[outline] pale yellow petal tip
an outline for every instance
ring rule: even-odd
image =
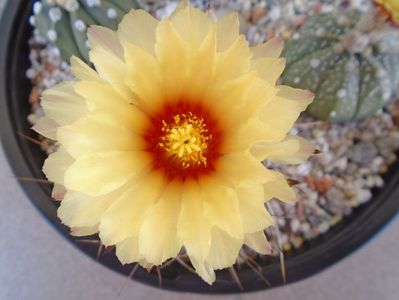
[[[275,37],[275,38],[269,40],[262,44],[254,45],[256,46],[251,47],[251,51],[255,59],[256,58],[267,57],[271,57],[275,58],[280,57],[284,47],[284,41],[283,39],[279,37]]]
[[[246,235],[244,243],[249,247],[256,251],[257,252],[263,255],[270,255],[272,252],[272,248],[266,237],[264,232],[262,231],[261,231],[249,234]]]
[[[214,283],[216,279],[216,275],[213,268],[206,262],[200,262],[195,259],[196,258],[190,257],[190,260],[197,273],[204,281],[210,285]]]
[[[306,104],[310,104],[313,100],[315,96],[316,95],[312,92],[308,90],[299,89],[297,88],[293,88],[289,86],[281,85],[282,86],[277,86],[278,89],[277,96],[280,97],[291,100],[296,101],[302,101],[306,103]]]
[[[145,260],[141,260],[137,262],[140,263],[138,264],[149,272],[151,271],[151,270],[154,266],[154,264],[150,263]]]
[[[191,5],[190,0],[181,0],[175,9],[172,13],[169,18],[173,18],[178,12],[190,6]]]
[[[98,225],[94,225],[96,226],[88,227],[72,227],[70,233],[73,236],[78,237],[89,236],[97,233],[98,231]]]
[[[279,56],[280,56],[282,51],[284,47],[284,39],[280,37],[276,37],[265,43],[269,46],[269,53],[267,54],[273,54]]]
[[[59,184],[55,184],[52,193],[52,198],[57,201],[62,201],[64,198],[67,191],[64,186]]]
[[[56,134],[58,125],[55,121],[45,116],[41,118],[40,118],[37,123],[33,126],[30,128],[35,131],[41,135],[50,139],[54,141],[56,140]]]
[[[312,92],[308,90],[306,90],[307,94],[307,96],[310,102],[311,101],[312,102],[313,101],[315,97],[315,93]]]

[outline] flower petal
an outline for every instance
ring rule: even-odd
[[[51,154],[45,161],[43,167],[43,171],[48,179],[49,180],[55,183],[63,185],[64,183],[64,178],[66,170],[74,163],[73,158],[63,149],[58,149],[58,151]]]
[[[136,236],[134,237],[130,237],[116,244],[116,255],[122,264],[127,264],[140,261],[143,260],[144,256],[139,252],[138,237]]]
[[[314,153],[315,149],[307,140],[301,137],[297,136],[287,136],[282,142],[274,144],[261,143],[253,146],[251,149],[251,153],[258,159],[262,161],[267,160],[278,163],[283,164],[300,164],[304,162]]]
[[[91,26],[88,31],[88,36],[91,47],[89,54],[90,60],[94,65],[101,78],[110,83],[121,95],[127,99],[131,98],[134,96],[128,87],[125,85],[124,80],[126,77],[126,67],[124,63],[123,48],[121,45],[116,32],[104,27],[96,26]]]
[[[105,213],[101,219],[100,230],[100,235],[101,239],[105,245],[113,245],[120,242],[129,237],[134,236],[138,237],[140,228],[147,215],[147,213],[156,200],[158,199],[165,185],[165,180],[161,174],[151,172],[148,176],[145,177],[127,190],[119,199],[115,199],[115,201]]]
[[[52,198],[55,200],[60,201],[64,198],[67,191],[63,185],[55,183],[52,192]]]
[[[207,262],[203,261],[199,261],[194,257],[190,256],[190,260],[195,270],[202,279],[206,282],[211,285],[216,279],[216,276],[214,270]]]
[[[56,140],[57,123],[53,120],[45,116],[41,118],[38,121],[32,128],[34,130],[43,136],[53,140]]]
[[[215,24],[208,16],[200,10],[191,6],[187,6],[174,14],[170,17],[170,22],[181,37],[183,39],[194,49],[198,49],[209,32]],[[186,29],[190,28],[190,30]]]
[[[253,82],[256,78],[254,73],[248,73],[240,77],[217,84],[212,83],[208,84],[209,87],[204,97],[207,105],[211,107],[215,115],[222,115],[225,117],[220,118],[220,122],[227,128],[231,129],[233,131],[247,122],[247,114],[243,114],[243,110],[245,110],[246,106],[247,95]],[[229,114],[224,113],[229,110]]]
[[[163,96],[163,91],[161,87],[161,79],[159,67],[157,59],[141,48],[130,43],[124,43],[125,54],[125,58],[127,66],[128,74],[126,79],[126,83],[136,96],[133,100],[140,108],[150,113],[153,111],[159,111],[162,104]]]
[[[273,198],[276,198],[282,201],[287,203],[291,203],[295,201],[296,199],[296,194],[294,190],[290,187],[286,179],[281,173],[274,171],[270,171],[274,173],[276,179],[273,182],[269,182],[264,184],[264,196],[266,200],[269,200]]]
[[[74,90],[74,82],[68,82],[66,83],[60,84],[55,87],[46,90],[43,94],[41,100],[41,104],[45,113],[46,117],[51,119],[60,125],[67,125],[72,123],[77,120],[83,116],[87,113],[87,107],[85,102],[83,98],[77,94]]]
[[[224,186],[222,182],[211,179],[200,180],[200,182],[202,193],[202,198],[204,202],[204,213],[206,218],[208,219],[212,226],[216,226],[226,232],[232,237],[240,239],[243,238],[243,231],[239,208],[238,197],[237,199],[236,191],[228,187]]]
[[[93,81],[101,81],[101,80],[98,74],[90,67],[86,64],[79,58],[75,56],[71,56],[71,70],[73,74],[76,78],[80,80]]]
[[[295,89],[285,86],[280,86],[275,98],[262,109],[260,114],[262,121],[272,127],[286,135],[290,130],[302,111],[306,109],[309,104],[313,101],[314,95],[310,92],[303,90]]]
[[[214,83],[214,85],[227,80],[231,80],[241,76],[250,70],[251,60],[251,55],[249,47],[245,37],[240,35],[234,42],[226,51],[219,54],[217,58]]]
[[[116,57],[123,61],[123,49],[121,46],[117,33],[110,29],[102,26],[92,25],[88,30],[88,38],[90,45],[92,49],[98,49],[105,53],[111,54],[111,55]]]
[[[230,135],[226,137],[225,142],[223,149],[223,153],[243,151],[258,143],[275,143],[281,141],[285,137],[285,133],[282,132],[274,128],[268,123],[262,122],[262,120],[256,117],[253,117],[247,121],[247,123],[242,126],[234,132],[230,133]]]
[[[268,57],[264,57],[262,58],[254,59],[252,62],[252,69],[257,71],[258,76],[265,80],[266,81],[274,85],[275,85],[277,81],[283,72],[285,67],[285,59],[281,58]]]
[[[263,187],[260,185],[253,185],[251,186],[243,187],[239,187],[237,191],[240,205],[241,216],[243,224],[244,232],[249,233],[257,232],[262,230],[274,224],[274,220],[266,209],[264,204],[265,200],[264,191]]]
[[[217,52],[223,52],[230,48],[239,36],[239,18],[237,13],[233,13],[224,17],[217,22]]]
[[[221,157],[217,166],[216,167],[218,173],[230,182],[237,186],[241,184],[248,185],[246,184],[262,183],[271,181],[275,178],[274,174],[270,172],[270,170],[266,169],[261,162],[256,160],[251,154],[245,152],[241,153],[237,153],[227,154]]]
[[[73,236],[78,237],[89,236],[97,233],[98,231],[98,225],[95,225],[91,227],[75,227],[71,228],[71,230],[70,234]]]
[[[177,221],[180,214],[181,196],[181,182],[171,182],[166,188],[164,192],[156,204],[152,206],[140,230],[139,239],[139,251],[144,255],[147,262],[155,265],[159,265],[168,259],[174,257],[176,257],[182,246],[181,242],[177,236]]]
[[[164,99],[178,99],[182,96],[187,84],[188,62],[189,44],[179,35],[174,27],[168,20],[162,20],[157,27],[157,35],[156,54],[159,61],[160,75],[163,80],[162,88]]]
[[[121,43],[127,42],[139,47],[153,55],[155,54],[155,47],[156,37],[155,33],[158,21],[145,11],[140,9],[138,10],[132,10],[126,15],[124,17],[119,25],[117,33],[119,38],[123,42]]]
[[[57,139],[73,158],[77,158],[81,156],[96,152],[119,151],[126,151],[143,150],[145,146],[142,137],[138,135],[117,123],[114,119],[110,118],[108,114],[92,114],[77,121],[71,125],[59,128],[57,134]]]
[[[221,230],[217,228],[213,228],[212,233],[211,246],[209,254],[206,261],[214,270],[228,268],[234,264],[237,258],[242,245],[242,240],[233,238]]]
[[[140,131],[142,127],[145,123],[148,117],[133,104],[131,98],[123,98],[110,86],[95,82],[82,81],[75,83],[75,89],[78,94],[86,99],[90,111],[99,111],[108,114],[128,128],[136,131],[136,132]]]
[[[203,201],[200,188],[197,182],[185,182],[182,197],[182,201],[180,215],[179,215],[177,231],[179,239],[182,241],[189,256],[193,256],[202,262],[208,255],[210,247],[210,224],[204,214],[204,210]]]
[[[187,76],[190,83],[189,87],[186,92],[187,97],[193,99],[197,99],[204,98],[204,95],[209,87],[213,84],[214,70],[213,65],[214,67],[216,56],[216,29],[214,29],[209,31],[208,35],[204,39],[201,45],[198,50],[189,52],[188,71]]]
[[[171,18],[175,16],[176,14],[190,5],[190,0],[181,0],[175,9],[170,16]]]
[[[134,177],[139,176],[150,163],[149,157],[147,153],[138,151],[133,152],[112,151],[114,152],[94,153],[79,157],[67,170],[65,174],[65,187],[69,190],[81,191],[91,196],[99,196],[104,195],[117,189],[124,185]]]
[[[240,108],[240,119],[247,121],[252,117],[258,113],[261,108],[268,105],[273,99],[277,93],[277,89],[272,85],[266,81],[258,77],[252,79],[252,83],[248,89],[247,93],[244,96],[245,101],[244,106]]]
[[[104,213],[115,200],[115,197],[119,197],[126,188],[120,188],[112,193],[102,196],[94,197],[75,191],[69,190],[62,201],[60,206],[57,211],[58,217],[62,220],[63,224],[73,228],[78,227],[89,227],[98,226]]]
[[[280,56],[283,50],[284,46],[284,40],[281,38],[276,37],[278,38],[269,39],[266,43],[255,45],[257,46],[251,47],[251,51],[254,57],[254,59],[265,57],[272,57],[276,58]]]
[[[245,244],[257,252],[263,255],[267,255],[271,254],[272,250],[272,249],[267,239],[263,230],[261,231],[247,234],[245,237]]]

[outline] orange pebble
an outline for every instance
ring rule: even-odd
[[[38,90],[35,88],[34,87],[31,91],[30,95],[29,96],[29,103],[32,105],[37,102],[38,102],[40,94],[39,96],[39,94]]]

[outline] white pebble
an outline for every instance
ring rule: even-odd
[[[307,163],[305,163],[300,165],[299,165],[296,170],[297,174],[303,176],[309,175],[312,168],[311,164]]]
[[[374,158],[371,164],[371,168],[374,172],[378,172],[379,169],[384,162],[384,161],[383,157],[379,156],[378,156]]]
[[[345,170],[346,169],[348,164],[348,160],[346,156],[343,157],[339,159],[335,162],[335,167],[341,171]]]
[[[298,232],[300,228],[300,224],[299,220],[294,218],[293,220],[292,218],[290,225],[293,232]]]
[[[269,18],[273,21],[278,20],[281,16],[281,11],[279,7],[275,6],[269,11]]]
[[[50,56],[53,56],[58,58],[60,55],[60,50],[56,47],[51,47],[48,51]]]
[[[363,189],[358,192],[358,198],[360,203],[363,204],[367,202],[372,198],[372,194],[370,190],[364,189]]]
[[[330,226],[331,225],[327,222],[324,222],[320,224],[318,228],[320,232],[321,234],[322,232],[322,234],[327,232],[329,230]]]
[[[30,79],[34,79],[36,77],[37,73],[34,69],[31,68],[26,71],[26,76]]]

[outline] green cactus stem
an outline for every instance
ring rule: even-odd
[[[287,58],[287,66],[283,76],[283,83],[296,87],[310,90],[316,94],[315,101],[308,107],[308,112],[319,119],[340,122],[365,118],[373,114],[382,107],[394,96],[398,96],[399,74],[399,35],[397,31],[374,14],[362,15],[357,11],[349,11],[339,14],[320,14],[310,17],[286,44],[283,55]]]
[[[140,7],[137,1],[133,0],[42,0],[34,3],[34,14],[31,20],[40,35],[50,43],[54,44],[59,49],[61,57],[64,61],[68,61],[72,55],[79,57],[89,63],[89,50],[87,38],[87,28],[91,25],[100,25],[115,30],[125,14],[132,9],[136,9]]]

